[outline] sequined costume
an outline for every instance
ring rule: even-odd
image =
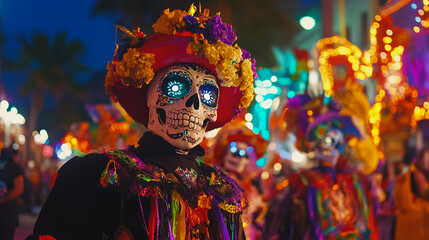
[[[374,225],[372,197],[370,184],[363,175],[356,172],[336,172],[336,169],[321,167],[303,171],[291,175],[290,180],[290,184],[283,199],[277,204],[273,204],[278,209],[270,209],[271,212],[278,211],[278,215],[267,220],[267,224],[274,224],[277,232],[269,234],[279,237],[277,239],[377,239],[377,234],[371,234],[374,230]],[[277,218],[280,222],[273,222],[273,218]]]
[[[188,155],[177,154],[175,148],[156,135],[147,132],[139,142],[139,148],[131,147],[127,150],[116,150],[101,154],[91,154],[70,160],[60,170],[57,181],[49,197],[40,214],[34,230],[34,235],[28,239],[35,239],[39,236],[49,235],[58,239],[117,239],[121,236],[133,236],[124,239],[244,239],[241,218],[241,206],[242,190],[233,180],[217,169],[196,161],[196,157],[203,154],[203,149],[198,146],[190,150]]]

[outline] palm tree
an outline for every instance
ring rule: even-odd
[[[2,76],[2,65],[3,54],[2,50],[4,39],[5,41],[5,37],[2,33],[0,28],[0,100],[2,100],[6,98],[5,89]],[[1,25],[0,27],[1,29]]]
[[[296,4],[300,0],[291,0],[285,1],[286,3],[276,0],[215,0],[210,2],[214,10],[216,9],[221,12],[221,15],[224,22],[228,22],[232,24],[238,37],[239,45],[250,52],[256,57],[258,67],[274,67],[276,63],[272,50],[273,46],[282,48],[289,47],[296,33],[300,31],[298,22],[293,19],[291,12],[300,8]]]
[[[83,89],[75,80],[75,75],[80,72],[84,72],[90,69],[78,59],[85,52],[84,47],[80,42],[76,40],[68,41],[66,33],[61,33],[55,36],[51,42],[47,35],[37,33],[32,36],[31,42],[22,36],[18,37],[22,47],[21,56],[17,62],[13,62],[5,60],[4,65],[5,69],[10,71],[17,70],[26,72],[28,78],[21,88],[22,94],[31,96],[31,99],[28,134],[27,140],[31,138],[31,132],[36,129],[40,113],[45,105],[45,95],[50,94],[59,102],[63,97],[65,93],[72,93],[74,97],[83,97],[84,93]]]
[[[272,46],[285,47],[290,43],[293,37],[299,30],[298,23],[292,19],[290,15],[284,8],[291,8],[296,9],[296,4],[300,0],[289,0],[288,6],[282,6],[280,1],[276,0],[207,0],[201,1],[202,7],[211,9],[213,15],[220,10],[224,22],[228,22],[233,25],[239,38],[239,45],[252,53],[256,57],[259,66],[266,67],[270,67],[276,64],[273,54],[269,54]],[[98,0],[93,10],[92,15],[100,14],[115,15],[119,17],[118,23],[132,28],[141,27],[144,32],[150,34],[152,30],[151,26],[165,8],[176,9],[187,9],[190,5],[197,1],[185,0],[167,0],[163,1],[153,0],[148,1],[136,0]]]

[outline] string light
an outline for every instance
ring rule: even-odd
[[[355,77],[361,80],[364,80],[372,75],[372,67],[368,55],[363,54],[361,50],[356,46],[351,43],[346,39],[338,36],[334,36],[329,38],[325,38],[318,41],[316,45],[320,52],[319,63],[320,64],[319,71],[320,71],[324,90],[327,97],[331,96],[333,92],[334,75],[333,74],[333,61],[338,58],[345,57],[350,65],[354,72],[354,77]]]
[[[375,102],[373,106],[371,108],[369,112],[369,120],[372,125],[371,132],[373,143],[378,146],[381,140],[380,136],[379,135],[380,131],[381,113],[382,107],[382,103],[381,103],[386,94],[385,90],[381,89],[378,93],[375,98]]]
[[[428,28],[429,26],[429,25],[425,20],[429,18],[429,1],[427,0],[423,0],[423,8],[417,10],[418,17],[417,15],[415,18],[416,23],[421,25],[424,28]],[[419,33],[421,30],[418,26],[414,26],[413,30],[414,30],[415,33]],[[415,10],[417,9],[417,5],[415,3],[411,3],[411,8]]]
[[[415,127],[416,126],[418,121],[425,120],[429,119],[429,102],[424,102],[422,107],[416,106],[413,113],[410,125],[411,127]]]

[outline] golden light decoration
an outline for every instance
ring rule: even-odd
[[[378,146],[381,141],[380,135],[380,131],[381,113],[383,107],[382,105],[382,101],[386,95],[386,94],[385,90],[381,89],[376,96],[374,105],[372,106],[369,112],[369,120],[372,126],[371,133],[374,144]]]
[[[90,148],[90,144],[88,141],[79,139],[71,132],[67,132],[61,141],[63,144],[67,144],[70,149],[76,150],[80,152],[81,153],[88,151]]]
[[[428,28],[429,26],[429,0],[423,0],[423,8],[417,10],[417,13],[415,17],[416,23],[417,25],[421,25],[424,28]],[[418,33],[422,30],[418,27],[420,26],[414,26],[413,31],[414,29],[414,32]]]
[[[123,135],[127,134],[130,128],[130,127],[129,123],[125,122],[115,122],[110,126],[109,131],[111,133],[119,133]]]
[[[334,66],[339,63],[341,57],[348,59],[340,64],[346,64],[348,69],[351,73],[351,77],[355,79],[365,80],[369,77],[377,78],[383,86],[389,76],[394,75],[400,76],[402,67],[402,57],[404,50],[403,44],[407,42],[407,39],[404,40],[403,35],[404,31],[394,27],[391,18],[388,16],[375,15],[375,19],[372,23],[370,29],[370,50],[363,51],[348,41],[347,39],[336,36],[319,40],[316,45],[320,53],[319,60],[320,67],[319,68],[323,84],[323,88],[327,97],[331,96],[334,90]],[[400,80],[397,84],[402,83],[402,77]]]
[[[375,98],[375,102],[369,111],[370,133],[374,144],[379,147],[383,134],[390,133],[410,127],[410,122],[415,125],[416,119],[421,118],[422,114],[429,117],[429,113],[422,113],[422,110],[416,110],[412,121],[413,110],[418,93],[416,90],[408,85],[406,77],[402,73],[402,58],[405,48],[409,42],[409,37],[408,30],[395,27],[389,14],[382,14],[376,16],[370,27],[370,49],[363,51],[345,39],[337,36],[329,38],[321,39],[316,45],[320,53],[319,60],[320,67],[319,68],[322,79],[324,92],[326,96],[330,96],[336,91],[338,78],[334,78],[335,70],[335,59],[343,58],[341,64],[346,65],[354,78],[363,80],[369,77],[376,79],[379,83],[378,92]],[[422,18],[423,24],[429,24],[429,19]],[[379,153],[380,157],[384,157],[381,151]],[[429,101],[425,106],[429,109]]]
[[[421,110],[417,110],[414,108],[416,100],[418,96],[418,91],[414,88],[409,86],[407,82],[401,82],[398,88],[392,88],[398,91],[397,93],[393,94],[387,90],[381,89],[376,96],[374,105],[371,108],[369,112],[369,121],[371,124],[371,128],[370,132],[373,138],[374,144],[379,145],[381,141],[381,136],[390,133],[396,133],[402,131],[409,131],[410,126],[415,127],[418,119],[425,115]],[[423,105],[429,109],[429,103]],[[429,118],[429,113],[427,115]]]
[[[375,77],[383,82],[388,75],[389,70],[393,70],[397,71],[401,70],[402,66],[402,61],[401,61],[404,50],[403,42],[399,42],[397,39],[401,37],[398,34],[398,29],[392,26],[392,21],[390,17],[377,15],[374,22],[371,24],[370,31],[370,40],[371,44],[370,48],[368,52],[372,57],[373,63],[377,63],[379,59],[381,60],[377,70],[380,71],[373,70],[382,74]]]
[[[316,45],[320,53],[319,62],[320,66],[319,69],[321,76],[324,90],[327,97],[331,96],[333,92],[334,80],[333,67],[338,64],[347,64],[348,71],[351,71],[352,78],[364,80],[372,75],[372,70],[370,55],[364,53],[356,46],[351,43],[346,39],[338,36],[334,36],[329,38],[325,38],[318,41]]]
[[[420,32],[420,28],[417,26],[416,26],[413,28],[414,32],[419,33]]]
[[[424,102],[422,107],[418,106],[415,107],[410,125],[412,127],[416,127],[418,121],[425,120],[429,119],[429,102]]]

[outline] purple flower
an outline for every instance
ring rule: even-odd
[[[237,38],[237,37],[233,30],[231,25],[226,24],[222,22],[221,17],[217,15],[212,17],[206,22],[205,27],[203,30],[204,36],[209,42],[215,42],[219,40],[224,43],[228,45],[232,45],[232,44]]]
[[[200,27],[199,29],[199,24],[196,18],[192,16],[188,15],[183,18],[185,22],[185,26],[183,30],[186,31],[188,31],[192,33],[200,33],[201,31]]]
[[[253,75],[254,78],[258,78],[256,67],[256,62],[255,58],[251,58],[251,54],[249,52],[242,48],[241,51],[242,49],[242,56],[243,60],[248,59],[250,59],[251,63],[252,63],[251,68],[252,66],[252,70],[254,74]]]
[[[243,59],[247,59],[251,58],[251,54],[249,52],[242,48],[241,50],[242,52],[242,57]]]
[[[251,65],[253,73],[253,76],[255,79],[259,77],[258,76],[256,68],[256,62],[255,58],[251,58],[252,65]]]

